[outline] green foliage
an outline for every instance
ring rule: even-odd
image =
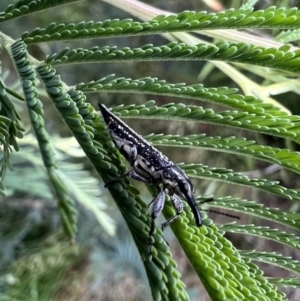
[[[79,248],[67,246],[63,243],[58,243],[50,247],[48,246],[41,252],[32,252],[20,260],[16,261],[12,266],[13,275],[11,275],[11,281],[16,283],[11,288],[6,295],[8,299],[1,299],[4,300],[54,300],[55,296],[58,292],[63,282],[68,276],[70,267],[84,259],[83,256],[79,256]],[[30,281],[19,281],[22,279],[30,279]],[[52,281],[53,278],[56,279],[57,283]],[[32,265],[27,265],[29,260]]]
[[[10,152],[12,151],[11,146],[18,152],[19,148],[17,141],[17,138],[22,138],[24,129],[22,127],[19,122],[21,118],[19,114],[16,110],[11,100],[9,99],[8,94],[15,96],[15,93],[6,87],[6,86],[0,78],[0,100],[1,104],[0,117],[0,143],[3,149],[3,158],[1,158],[0,163],[1,167],[0,172],[0,193],[3,197],[5,195],[4,191],[5,187],[3,182],[6,172],[7,167],[12,168],[10,164]]]
[[[269,227],[265,227],[252,225],[243,225],[229,224],[225,224],[227,225],[223,225],[219,228],[227,232],[238,233],[246,233],[250,235],[253,235],[258,236],[276,241],[289,246],[292,247],[299,249],[299,238],[293,234],[288,234],[285,232],[280,231],[277,229],[270,229]]]
[[[270,147],[256,144],[255,141],[251,141],[244,138],[230,137],[225,138],[217,137],[210,137],[205,134],[195,135],[190,135],[183,137],[176,135],[153,134],[146,137],[146,139],[155,145],[170,146],[177,146],[187,148],[201,148],[210,150],[226,152],[234,154],[247,156],[266,161],[283,166],[286,168],[298,173],[300,172],[299,160],[299,156],[298,152],[294,152],[287,149]]]
[[[14,3],[16,4],[11,4],[7,7],[5,11],[0,13],[0,22],[2,22],[34,12],[45,9],[57,6],[57,5],[61,5],[77,1],[80,1],[78,0],[56,0],[52,1],[46,0],[21,0]]]
[[[31,121],[32,126],[35,132],[45,167],[46,167],[54,195],[58,203],[58,206],[63,226],[67,234],[71,240],[74,239],[76,231],[76,217],[77,213],[74,206],[74,202],[70,196],[70,193],[63,180],[58,174],[56,170],[56,164],[53,150],[51,146],[49,137],[44,127],[44,121],[41,115],[43,114],[42,103],[37,97],[36,80],[36,76],[35,71],[30,64],[28,59],[26,50],[21,41],[17,41],[12,47],[12,53],[17,70],[22,81],[22,85]]]
[[[100,37],[137,35],[181,31],[188,31],[229,28],[234,28],[238,29],[247,28],[297,28],[300,23],[300,14],[297,8],[286,9],[284,8],[277,8],[273,6],[265,10],[253,11],[253,8],[247,9],[230,9],[226,11],[215,13],[185,11],[176,15],[165,16],[161,15],[146,22],[135,22],[130,19],[126,19],[120,20],[118,19],[95,22],[91,21],[85,22],[62,24],[51,23],[47,28],[38,28],[30,33],[26,32],[22,35],[22,39],[28,44],[38,42],[55,40],[66,40],[84,38],[93,38]]]
[[[217,42],[213,45],[203,43],[192,46],[187,45],[184,43],[172,42],[168,44],[156,47],[150,44],[134,49],[127,47],[119,49],[116,47],[94,47],[90,49],[65,49],[61,52],[47,57],[46,62],[53,65],[66,64],[84,62],[89,63],[109,61],[116,62],[130,61],[134,59],[146,61],[173,60],[194,60],[211,60],[232,62],[241,63],[249,63],[260,66],[278,68],[282,70],[299,73],[299,68],[300,54],[296,51],[291,51],[290,45],[285,45],[280,48],[264,48],[242,43]]]
[[[300,34],[300,30],[298,29],[294,29],[296,30],[290,30],[281,32],[281,33],[276,36],[276,40],[283,43],[288,43],[299,40]]]
[[[88,192],[77,182],[70,180],[71,176],[63,172],[52,145],[53,139],[46,129],[42,97],[38,87],[40,81],[59,114],[104,182],[107,182],[125,172],[126,168],[120,155],[113,144],[102,120],[83,93],[136,93],[181,98],[212,103],[212,108],[175,102],[157,105],[152,101],[115,106],[112,112],[125,119],[163,120],[188,122],[196,132],[198,123],[212,124],[219,128],[230,127],[235,131],[244,130],[245,136],[263,134],[283,139],[288,144],[300,142],[299,127],[300,116],[290,114],[276,103],[256,96],[261,94],[258,85],[252,84],[253,95],[240,95],[236,88],[222,87],[207,88],[201,84],[170,83],[149,76],[136,79],[108,75],[92,82],[81,83],[69,88],[53,66],[70,64],[136,61],[196,61],[201,60],[251,64],[255,66],[275,68],[284,81],[290,81],[287,71],[299,74],[299,51],[290,45],[262,46],[242,40],[205,43],[191,36],[189,44],[179,32],[219,29],[295,29],[294,35],[300,23],[300,14],[296,8],[288,9],[272,7],[254,12],[252,8],[242,9],[231,9],[218,13],[196,12],[186,11],[178,14],[157,16],[145,23],[127,19],[57,24],[53,22],[44,28],[37,28],[30,32],[24,32],[19,40],[12,42],[3,35],[3,45],[7,48],[17,70],[24,97],[10,88],[0,78],[0,143],[2,148],[0,193],[4,194],[3,180],[6,168],[10,163],[11,146],[18,152],[19,148],[16,138],[23,138],[23,129],[20,123],[21,117],[10,98],[24,100],[28,109],[31,127],[34,131],[52,191],[55,198],[65,232],[71,240],[75,240],[77,214],[76,201],[86,205],[96,216],[110,234],[114,231],[107,225],[109,220],[99,209],[94,199],[99,195]],[[195,227],[190,208],[184,208],[184,212],[171,226],[182,248],[212,300],[257,300],[272,301],[287,300],[285,295],[276,289],[279,285],[299,287],[299,281],[293,278],[264,277],[263,272],[252,261],[260,261],[281,267],[293,272],[299,272],[299,262],[275,253],[237,250],[223,235],[230,232],[256,236],[272,240],[295,249],[300,249],[299,236],[268,226],[235,223],[216,225],[204,215],[202,228]],[[146,205],[128,179],[124,179],[119,183],[108,188],[125,220],[136,244],[145,268],[154,300],[190,300],[174,260],[160,230],[156,229],[151,256],[147,244],[150,220]],[[299,153],[286,147],[266,146],[245,138],[212,136],[197,134],[184,136],[155,134],[145,137],[155,145],[192,149],[197,154],[202,149],[252,158],[278,165],[299,175],[300,171]],[[136,48],[118,47],[66,48],[38,62],[29,55],[26,44],[50,41],[62,41],[80,39],[137,36],[164,33],[178,40],[159,46],[148,44]],[[299,190],[291,188],[271,179],[251,177],[228,168],[183,163],[179,165],[191,178],[202,178],[239,185],[296,202],[300,200]],[[298,213],[261,205],[252,200],[245,200],[229,196],[216,197],[209,205],[230,210],[284,225],[289,229],[300,229]],[[22,0],[8,6],[0,15],[1,22],[34,12],[74,1],[40,1]],[[174,215],[174,209],[168,199],[162,213],[167,219]],[[67,169],[76,173],[76,181],[88,176],[78,171],[81,166]],[[278,40],[289,40],[288,32],[277,36]],[[36,174],[26,180],[36,179],[40,174]],[[220,111],[219,106],[224,106],[230,109]],[[202,197],[196,197],[200,207]],[[49,197],[49,191],[45,191],[45,198]],[[81,180],[87,187],[90,182]],[[299,93],[296,86],[293,91]]]
[[[107,143],[107,133],[103,131],[104,127],[98,115],[89,104],[85,102],[85,96],[80,92],[73,90],[66,92],[62,89],[62,83],[59,76],[51,66],[47,65],[42,65],[36,69],[38,73],[44,83],[48,93],[61,115],[99,174],[105,181],[114,178],[118,175],[118,170],[125,170],[125,167],[121,163],[118,155],[116,149],[112,147],[112,142]],[[150,282],[152,293],[155,299],[163,299],[167,298],[181,300],[186,300],[188,297],[184,289],[184,285],[181,281],[179,272],[175,269],[176,265],[171,256],[163,239],[159,235],[155,235],[156,240],[154,245],[156,256],[152,259],[149,255],[148,247],[145,243],[149,232],[149,219],[146,207],[140,198],[137,191],[122,183],[108,188],[114,197],[120,210],[124,215],[126,221],[132,233],[139,234],[134,236],[135,241],[144,261],[144,265]],[[166,281],[170,278],[174,279],[172,283]],[[157,283],[162,283],[158,287]]]
[[[161,119],[165,120],[188,121],[202,122],[235,127],[239,129],[245,129],[262,133],[269,134],[279,137],[290,139],[298,142],[300,141],[300,137],[298,133],[300,131],[299,116],[292,115],[277,118],[268,114],[262,114],[257,115],[249,112],[231,111],[227,110],[216,113],[211,109],[205,109],[199,106],[186,105],[182,103],[177,104],[173,103],[166,104],[160,107],[155,106],[153,102],[148,102],[144,104],[136,106],[134,105],[124,106],[122,105],[115,109],[115,112],[118,112],[122,118],[138,118]]]
[[[241,174],[242,173],[236,173],[231,170],[223,168],[210,168],[204,165],[200,164],[186,164],[182,166],[178,165],[189,175],[195,177],[211,178],[217,180],[225,181],[231,183],[243,185],[263,190],[274,194],[288,199],[292,199],[296,201],[300,201],[300,192],[296,189],[288,189],[278,184],[278,182],[270,181],[266,179],[250,178]]]
[[[183,83],[168,83],[164,80],[149,77],[135,80],[128,78],[116,78],[113,74],[99,80],[83,84],[83,83],[77,85],[76,88],[84,92],[94,92],[98,91],[107,92],[127,93],[141,91],[142,93],[146,93],[158,95],[173,96],[183,98],[187,98],[199,100],[203,100],[229,107],[233,109],[245,111],[258,115],[262,114],[263,116],[268,114],[271,116],[286,117],[287,113],[282,111],[277,107],[271,104],[263,102],[262,100],[249,96],[244,96],[240,94],[236,94],[237,89],[230,89],[226,87],[212,88],[207,88],[200,84],[195,84],[187,86]],[[152,102],[147,102],[144,106],[152,104]]]
[[[299,227],[299,218],[297,213],[289,212],[282,211],[276,208],[269,208],[257,203],[253,201],[245,200],[229,197],[222,198],[215,198],[213,202],[209,204],[219,208],[228,209],[238,212],[266,219],[266,220],[270,220],[274,222],[279,223],[287,227],[298,229]],[[294,244],[293,243],[293,247],[300,248]],[[293,238],[297,240],[297,237]]]
[[[291,260],[293,259],[291,257],[283,256],[280,254],[276,254],[276,252],[266,253],[268,252],[258,252],[241,250],[240,253],[243,258],[254,259],[257,261],[268,263],[271,263],[278,266],[291,271],[297,273],[299,269],[299,262],[295,260]]]

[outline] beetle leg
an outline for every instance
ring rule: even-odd
[[[177,195],[174,194],[170,196],[172,204],[176,211],[176,214],[164,223],[161,226],[162,231],[176,219],[183,211],[183,204],[181,200]]]
[[[118,182],[123,178],[127,176],[130,178],[134,179],[138,181],[151,184],[152,183],[151,179],[144,178],[144,177],[140,175],[132,169],[126,173],[120,176],[119,177],[112,180],[107,183],[106,183],[104,187],[107,188],[109,186]]]
[[[155,228],[155,220],[160,214],[163,208],[165,200],[165,193],[162,189],[157,196],[151,203],[153,203],[153,206],[151,212],[151,222],[148,240],[148,244],[150,247],[150,252],[151,254],[152,238]]]
[[[146,178],[137,173],[136,171],[132,169],[133,170],[131,170],[127,173],[129,177],[138,181],[146,183],[151,184],[153,183],[151,179],[150,178]]]
[[[114,184],[118,182],[123,178],[129,175],[129,172],[125,173],[124,175],[120,176],[119,177],[112,180],[106,183],[104,186],[106,188],[109,186]]]
[[[156,186],[155,186],[157,194],[158,195],[160,193],[161,189],[158,185]],[[155,197],[147,206],[148,210],[152,204],[153,204],[156,199]]]

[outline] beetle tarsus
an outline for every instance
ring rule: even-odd
[[[128,172],[123,175],[108,182],[104,185],[105,188],[109,188],[107,187],[110,186],[121,181],[121,179],[122,179],[127,176],[128,176],[128,175],[130,171]]]

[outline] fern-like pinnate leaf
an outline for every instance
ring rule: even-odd
[[[246,138],[228,137],[226,138],[206,136],[206,134],[192,135],[182,137],[178,135],[173,135],[153,134],[145,137],[150,142],[157,146],[172,146],[188,148],[201,148],[216,151],[226,152],[238,155],[242,155],[269,162],[274,164],[278,164],[297,173],[300,173],[300,169],[299,152],[294,152],[287,149],[278,148],[267,146],[259,145],[254,141],[244,139]]]
[[[155,106],[154,102],[150,102],[140,105],[121,106],[114,108],[114,112],[119,114],[121,118],[136,118],[159,119],[179,121],[189,121],[208,123],[221,125],[225,125],[242,129],[254,131],[267,134],[271,134],[278,137],[285,138],[300,142],[300,122],[299,124],[300,117],[292,115],[278,118],[267,115],[257,115],[246,112],[230,111],[229,110],[216,113],[211,109],[205,109],[198,106],[186,105],[181,103],[177,104],[173,103],[166,104],[162,106]]]
[[[38,95],[36,87],[36,74],[28,58],[26,46],[23,42],[19,40],[12,45],[11,48],[14,61],[16,68],[22,81],[22,86],[32,126],[35,132],[44,164],[47,170],[52,189],[57,201],[62,223],[67,234],[72,241],[74,239],[76,231],[76,215],[77,213],[74,207],[74,202],[63,179],[57,170],[55,157],[49,137],[49,136],[44,126],[42,103],[38,98]]]
[[[280,28],[293,29],[298,27],[300,23],[300,14],[297,8],[287,9],[283,8],[269,7],[267,10],[253,11],[253,8],[243,9],[230,9],[224,12],[214,13],[187,11],[177,14],[167,16],[163,15],[158,16],[151,20],[146,22],[137,22],[130,19],[125,19],[121,20],[117,19],[94,22],[85,22],[62,24],[51,23],[47,28],[38,28],[31,32],[25,32],[22,37],[26,43],[32,43],[57,40],[66,40],[83,38],[88,38],[137,35],[181,31],[190,31],[214,29],[224,29],[229,28],[233,29],[252,28]]]
[[[280,210],[276,208],[269,208],[257,203],[253,201],[246,200],[242,200],[237,198],[227,197],[223,197],[219,198],[214,198],[213,202],[209,202],[209,206],[213,206],[219,208],[225,209],[229,209],[233,211],[241,213],[245,213],[249,215],[258,217],[278,223],[288,227],[293,228],[297,230],[300,229],[300,219],[298,213],[291,212],[287,212]],[[201,198],[197,198],[198,201]]]
[[[300,286],[300,282],[299,277],[295,277],[291,278],[269,278],[269,281],[273,284],[279,286],[288,287],[299,288]]]
[[[53,7],[59,5],[61,5],[74,2],[77,1],[81,1],[79,0],[51,0],[53,1],[45,0],[19,0],[14,4],[10,4],[6,9],[4,12],[0,12],[0,23],[5,21],[25,15],[31,13]]]
[[[261,262],[267,263],[278,266],[282,268],[298,274],[300,273],[300,262],[296,260],[292,260],[292,257],[290,257],[284,256],[275,252],[270,252],[272,253],[265,252],[251,251],[241,250],[239,252],[244,259],[248,258],[248,259]]]
[[[110,62],[121,62],[134,60],[147,61],[174,60],[192,60],[211,60],[232,62],[241,63],[246,63],[266,67],[275,68],[296,73],[300,73],[299,63],[300,59],[300,55],[298,51],[291,51],[291,46],[285,45],[279,48],[265,48],[243,43],[218,42],[214,44],[203,43],[192,46],[187,45],[184,43],[173,42],[160,46],[154,46],[150,44],[145,45],[138,48],[132,48],[126,47],[118,49],[117,47],[95,47],[88,49],[65,49],[61,52],[47,57],[46,62],[52,65],[83,63]]]
[[[234,171],[230,169],[222,168],[212,168],[202,164],[178,164],[190,177],[211,179],[228,182],[234,184],[244,185],[265,191],[279,196],[285,198],[296,201],[300,201],[300,190],[294,189],[289,189],[285,187],[280,185],[277,181],[270,181],[266,179],[255,178],[251,178],[240,173]]]
[[[116,177],[119,173],[125,171],[125,166],[121,163],[119,155],[108,137],[108,133],[104,130],[105,126],[100,121],[99,115],[94,111],[90,104],[86,103],[84,95],[79,91],[72,90],[65,92],[62,88],[62,84],[60,77],[52,67],[48,65],[40,65],[37,70],[46,87],[48,93],[59,112],[98,172],[106,182]],[[109,190],[115,199],[120,210],[127,222],[142,257],[151,287],[154,300],[172,299],[177,300],[188,300],[188,296],[180,279],[180,275],[173,260],[164,240],[162,239],[160,231],[154,235],[155,241],[153,248],[153,258],[149,257],[149,251],[146,243],[148,236],[150,222],[146,206],[140,198],[137,191],[133,187],[128,185],[128,179],[117,185],[109,186]],[[172,278],[172,283],[168,280]]]
[[[17,138],[22,138],[24,129],[22,127],[20,123],[20,116],[16,109],[14,105],[8,97],[7,87],[0,77],[0,102],[1,106],[0,113],[0,145],[2,149],[2,154],[3,156],[0,160],[0,195],[5,197],[5,186],[3,182],[5,177],[7,168],[12,169],[10,161],[10,154],[12,151],[12,146],[15,151],[19,151],[19,147],[17,142]]]
[[[223,236],[224,232],[207,219],[204,220],[205,225],[200,228],[190,224],[193,217],[189,210],[185,210],[186,215],[181,215],[171,226],[178,240],[209,294],[213,300],[249,300],[257,298],[259,300],[284,300],[283,296],[280,292],[274,291],[274,288],[261,276],[258,267],[251,263],[251,270],[236,250]],[[170,206],[165,206],[164,213],[167,219],[174,215],[174,209]],[[269,292],[263,298],[259,296],[263,291]]]
[[[232,245],[226,241],[221,232],[207,219],[204,227],[186,226],[192,219],[190,210],[186,207],[185,212],[171,225],[174,231],[186,253],[189,257],[196,271],[213,299],[222,299],[239,300],[250,296],[263,300],[277,300],[282,300],[283,295],[275,290],[265,279],[261,277],[258,268],[249,269]],[[91,111],[80,91],[71,90],[67,93],[62,90],[59,77],[51,66],[45,65],[37,69],[44,82],[49,94],[59,111],[101,176],[106,180],[117,176],[118,169],[123,168],[118,161],[118,156],[111,143],[107,144],[105,127],[99,123],[99,116]],[[137,197],[131,194],[132,190],[128,187],[123,190],[126,180],[109,188],[112,194],[116,199],[121,211],[125,213],[124,217],[128,222],[141,254],[145,257],[145,241],[148,234],[148,227],[144,226],[150,223],[149,218],[143,208],[144,207]],[[168,290],[168,299],[172,299],[171,295],[177,295],[176,299],[186,298],[180,288],[181,297],[178,297],[178,286],[176,290],[161,273],[162,270],[171,277],[173,269],[167,250],[162,243],[161,235],[155,235],[155,240],[153,256],[151,261],[147,260],[144,262],[151,283],[155,278],[161,283],[161,287],[155,287],[153,293],[154,298],[157,299],[158,295],[162,296],[167,292],[163,291],[166,284]],[[174,209],[166,205],[163,211],[167,218],[174,215]],[[264,291],[272,292],[270,296],[267,292],[264,299],[260,298]],[[110,151],[110,156],[106,156],[105,145]],[[229,285],[228,278],[234,281],[235,285]],[[249,285],[255,286],[255,290],[246,289]],[[181,287],[179,278],[176,285]],[[242,290],[237,290],[236,287],[242,287]],[[93,127],[98,130],[93,133]],[[98,138],[94,140],[95,133]],[[125,200],[131,198],[130,202]]]
[[[242,233],[244,234],[258,236],[263,238],[272,240],[286,245],[293,248],[300,249],[300,239],[296,235],[287,233],[283,231],[279,231],[278,229],[272,229],[269,227],[264,226],[246,225],[238,225],[234,223],[229,223],[231,224],[227,224],[221,225],[219,226],[221,230],[228,232],[237,233]]]
[[[53,66],[66,64],[135,61],[200,60],[245,63],[299,73],[299,51],[290,45],[274,48],[258,47],[249,43],[220,41],[213,44],[201,43],[190,45],[179,42],[172,42],[161,46],[145,45],[137,48],[95,47],[88,49],[64,49],[57,54],[49,55],[37,70],[47,92],[61,116],[102,178],[106,182],[126,172],[120,156],[109,137],[105,126],[93,108],[85,100],[84,92],[143,93],[205,101],[230,108],[225,111],[217,112],[197,106],[170,103],[160,107],[151,101],[141,105],[118,106],[113,111],[122,118],[139,118],[202,122],[242,129],[300,142],[299,127],[300,116],[289,115],[278,108],[253,97],[239,95],[236,90],[224,87],[208,88],[198,84],[189,86],[179,83],[172,84],[150,77],[135,80],[110,76],[93,82],[81,84],[68,91]],[[38,98],[36,87],[37,77],[28,57],[25,44],[47,41],[65,40],[175,32],[217,29],[270,28],[298,29],[300,22],[300,13],[296,8],[288,9],[271,7],[265,10],[255,11],[251,8],[212,13],[187,11],[169,16],[161,15],[147,22],[139,22],[128,19],[62,24],[52,23],[48,26],[24,33],[21,41],[17,41],[12,47],[13,58],[20,77],[32,125],[35,130],[41,153],[56,195],[64,226],[70,236],[74,236],[76,211],[67,187],[72,186],[56,168],[56,162],[51,149],[50,140],[44,126],[42,105]],[[271,262],[292,271],[297,270],[299,263],[276,255],[257,252],[239,252],[223,236],[226,231],[260,236],[299,249],[300,244],[297,236],[266,227],[229,224],[217,227],[204,215],[202,228],[195,227],[190,208],[185,208],[183,213],[171,226],[180,243],[213,300],[259,300],[272,301],[286,300],[284,295],[276,290],[275,285],[300,285],[295,279],[265,278],[252,260]],[[162,238],[162,232],[157,229],[155,235],[152,256],[148,256],[147,242],[150,221],[146,206],[140,198],[137,190],[129,184],[128,178],[123,180],[109,189],[130,228],[146,268],[154,300],[189,300],[167,245]],[[157,145],[176,146],[195,148],[199,147],[249,156],[288,168],[296,173],[300,171],[299,154],[288,150],[257,145],[252,141],[230,137],[226,138],[191,135],[186,137],[153,135],[146,138]],[[232,184],[240,184],[295,201],[300,201],[300,190],[284,188],[278,182],[254,178],[223,168],[214,168],[199,164],[181,164],[182,169],[191,177],[225,181]],[[295,229],[299,229],[299,219],[296,213],[286,213],[273,208],[266,208],[252,202],[228,197],[215,199],[210,205],[235,211],[270,220]],[[3,145],[6,160],[10,144],[17,148],[14,138],[20,133],[14,108],[2,97],[5,93],[14,94],[2,84],[0,90],[5,109],[0,116],[0,141]],[[20,0],[0,14],[0,22],[43,9],[70,2],[74,0]],[[174,210],[167,199],[163,213],[167,219],[174,215]]]
[[[234,109],[251,113],[258,115],[262,114],[263,116],[268,115],[276,117],[284,117],[288,114],[271,104],[266,103],[261,100],[251,96],[244,96],[240,94],[236,94],[237,89],[230,89],[226,87],[212,88],[205,88],[202,84],[186,85],[183,83],[176,83],[174,84],[168,83],[164,80],[149,77],[140,79],[120,78],[115,78],[113,74],[99,80],[77,85],[76,89],[86,92],[105,92],[128,93],[148,93],[154,95],[162,95],[206,101],[221,105]]]
[[[289,30],[280,32],[276,37],[276,40],[283,43],[288,43],[296,41],[298,41],[300,37],[300,29],[295,29],[293,30]]]

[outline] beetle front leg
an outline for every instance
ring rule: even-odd
[[[129,176],[129,172],[128,172],[123,175],[108,182],[103,186],[106,188],[111,185],[116,184],[114,183],[120,182],[120,180],[127,176]]]
[[[109,186],[118,182],[122,179],[127,176],[130,178],[134,179],[138,181],[150,184],[153,182],[151,180],[143,177],[137,173],[132,169],[123,175],[117,178],[106,183],[104,187],[107,188]]]
[[[158,186],[160,185],[155,186],[155,187],[157,194],[159,194],[161,190],[162,189]],[[148,210],[149,209],[151,205],[155,202],[156,198],[154,198],[147,206]]]
[[[170,196],[172,204],[176,211],[176,214],[164,223],[161,226],[162,231],[176,219],[183,211],[183,204],[181,200],[177,195],[174,194]]]
[[[162,189],[157,196],[151,203],[153,203],[153,206],[151,212],[151,222],[148,240],[148,244],[150,247],[150,252],[151,254],[152,239],[153,234],[155,229],[155,220],[160,214],[163,208],[165,200],[165,193]]]
[[[133,169],[129,171],[128,174],[129,177],[138,181],[145,183],[151,184],[153,183],[151,179],[147,178],[144,177],[139,174],[134,170]]]

